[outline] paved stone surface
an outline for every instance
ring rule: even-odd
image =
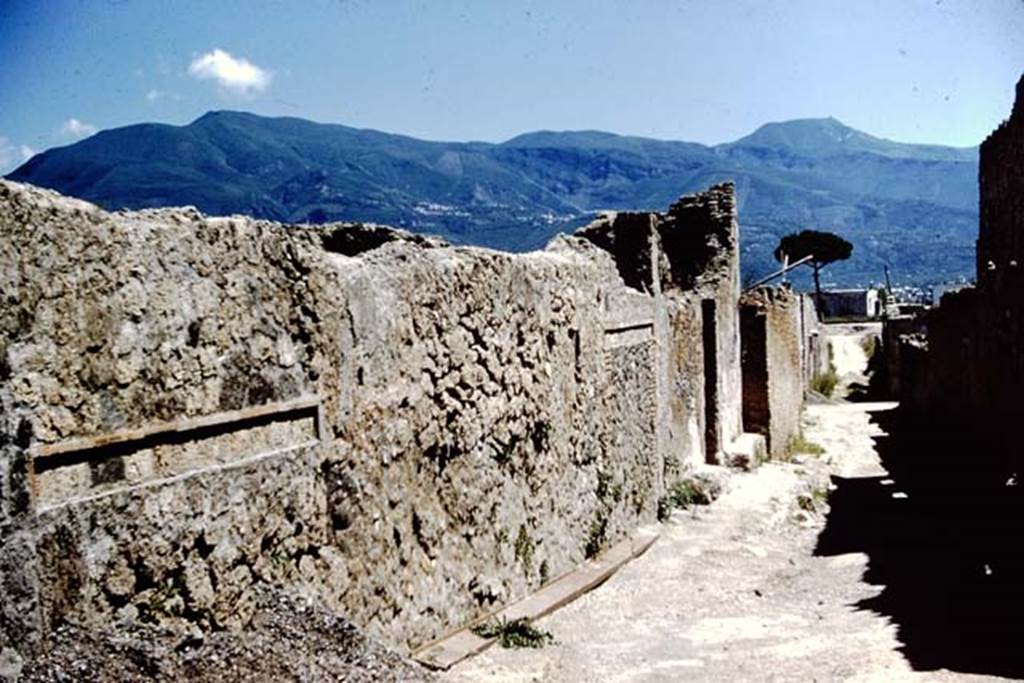
[[[871,436],[882,433],[871,419],[872,413],[894,407],[891,403],[812,406],[803,419],[807,438],[828,449],[822,457],[801,456],[793,463],[770,463],[751,473],[734,475],[728,491],[710,507],[677,513],[656,545],[597,590],[537,624],[552,633],[558,642],[540,651],[492,649],[443,675],[450,682],[486,681],[873,680],[987,680],[946,671],[916,672],[901,653],[897,627],[883,616],[854,606],[884,590],[862,580],[869,559],[862,553],[815,557],[814,551],[829,510],[820,499],[828,474],[857,478],[884,475]]]

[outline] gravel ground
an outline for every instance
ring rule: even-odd
[[[830,509],[822,499],[831,474],[849,481],[875,482],[886,475],[875,452],[874,439],[882,434],[871,415],[892,408],[893,404],[842,404],[809,406],[805,419],[806,437],[828,449],[824,456],[800,456],[795,463],[770,463],[753,472],[733,475],[727,492],[709,507],[676,513],[653,548],[595,591],[537,623],[558,641],[542,650],[503,650],[495,647],[441,675],[449,683],[477,681],[711,681],[790,680],[797,681],[992,680],[943,670],[915,671],[903,653],[897,625],[888,618],[856,604],[876,598],[885,588],[865,581],[870,557],[860,552],[822,552],[821,543]]]
[[[866,373],[869,360],[865,350],[865,343],[873,337],[878,338],[881,334],[881,325],[876,323],[827,325],[828,338],[831,346],[832,362],[840,381],[835,396],[844,396],[856,385],[867,386],[869,379]]]

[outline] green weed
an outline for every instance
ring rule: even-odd
[[[673,484],[666,495],[658,500],[657,515],[659,521],[667,521],[674,509],[686,509],[694,505],[706,505],[712,502],[706,491],[694,480],[686,479]]]
[[[472,629],[473,633],[483,638],[498,640],[502,647],[509,648],[540,648],[555,641],[552,634],[534,627],[524,617],[510,621],[502,620],[478,625]]]
[[[813,377],[810,382],[810,389],[826,397],[831,397],[839,383],[839,378],[834,366],[830,364],[829,369],[824,373],[818,374]]]

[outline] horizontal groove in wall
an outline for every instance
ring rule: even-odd
[[[638,345],[654,339],[654,327],[653,320],[624,324],[614,327],[605,328],[605,348],[615,348]]]
[[[184,432],[277,414],[319,407],[322,399],[318,396],[307,396],[291,400],[249,407],[237,410],[156,423],[145,427],[119,430],[96,436],[78,438],[52,444],[44,444],[33,447],[30,452],[34,460],[67,452],[94,449],[104,446],[138,440],[163,433]]]
[[[37,510],[113,491],[123,490],[195,472],[228,467],[270,453],[280,453],[322,442],[324,430],[320,398],[313,396],[202,416],[171,421],[38,447],[30,450],[30,471],[33,500]]]
[[[277,457],[284,457],[303,450],[317,447],[322,443],[318,440],[312,440],[307,442],[268,452],[252,455],[241,460],[237,460],[225,465],[210,466],[173,476],[150,480],[140,483],[105,490],[101,492],[77,497],[50,504],[37,506],[35,512],[37,516],[42,515],[70,506],[91,503],[123,493],[148,489],[154,489],[164,486],[213,473],[233,470],[253,465],[261,461]]]

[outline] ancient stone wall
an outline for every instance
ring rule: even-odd
[[[805,387],[810,386],[812,379],[829,371],[832,364],[831,350],[823,324],[819,316],[813,297],[807,294],[799,296],[800,334],[802,342],[802,357],[801,364],[803,375],[803,382]]]
[[[717,463],[719,453],[742,433],[742,390],[740,330],[738,303],[740,292],[739,259],[739,233],[733,184],[713,186],[708,192],[681,197],[662,219],[657,228],[663,245],[661,256],[662,290],[671,295],[690,300],[694,306],[700,305],[704,354],[704,379],[714,378],[714,387],[705,386],[705,415],[704,428],[705,448],[708,461]]]
[[[0,279],[6,302],[0,315],[0,648],[27,649],[63,618],[82,622],[142,619],[178,630],[242,628],[252,611],[257,583],[306,592],[394,646],[412,648],[563,573],[654,517],[663,490],[694,464],[716,459],[722,444],[741,430],[736,219],[731,185],[680,200],[668,213],[607,217],[580,237],[557,237],[545,251],[516,256],[470,248],[452,248],[407,233],[371,226],[291,227],[237,217],[210,219],[188,209],[114,213],[30,187],[0,182]],[[715,353],[714,375],[705,378],[708,348]]]
[[[900,399],[903,389],[903,366],[902,351],[904,347],[902,337],[910,335],[926,335],[926,316],[922,314],[890,316],[883,320],[881,343],[884,356],[884,386],[889,398]]]
[[[977,286],[945,294],[939,307],[930,311],[925,319],[927,339],[909,338],[899,346],[899,384],[905,412],[910,416],[970,433],[985,456],[978,461],[978,469],[987,469],[1000,485],[1024,463],[1024,456],[1013,444],[1018,443],[1017,427],[1024,418],[1024,405],[1019,398],[1024,381],[1024,191],[1024,78],[1017,84],[1017,99],[1011,116],[980,147],[980,220],[977,259]]]
[[[618,272],[628,287],[652,295],[656,304],[655,329],[660,344],[668,350],[658,375],[664,382],[662,387],[669,410],[659,422],[663,448],[670,453],[686,453],[693,462],[703,460],[718,464],[725,449],[742,431],[742,381],[740,365],[738,226],[733,185],[723,183],[703,193],[681,197],[666,213],[609,213],[577,234],[613,254]],[[700,348],[694,346],[694,340],[700,340]]]
[[[1021,227],[1024,223],[1024,119],[1024,77],[1018,82],[1015,105],[1010,118],[1002,123],[981,145],[979,172],[980,200],[980,217],[977,250],[977,287],[988,296],[1018,291],[1024,284],[1024,238]]]
[[[742,340],[743,420],[746,431],[764,435],[770,457],[782,457],[788,454],[793,442],[800,433],[800,422],[806,379],[812,374],[804,367],[805,359],[813,359],[817,351],[808,350],[820,337],[816,324],[817,318],[805,319],[804,297],[786,288],[761,287],[744,293],[740,302],[741,336]]]

